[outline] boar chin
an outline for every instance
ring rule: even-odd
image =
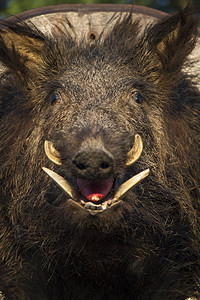
[[[95,215],[103,212],[106,210],[115,208],[123,203],[123,198],[125,194],[139,183],[145,178],[149,175],[149,169],[147,169],[130,178],[130,179],[124,182],[118,187],[113,176],[110,177],[103,180],[90,181],[83,179],[77,178],[77,188],[73,187],[67,180],[53,171],[45,167],[42,168],[53,180],[67,195],[69,203],[76,207],[78,207],[87,211],[92,215]],[[128,152],[126,162],[126,166],[130,166],[138,160],[141,154],[143,149],[143,145],[141,137],[137,134],[135,137],[135,141],[132,149]],[[52,161],[58,165],[61,165],[61,158],[59,152],[54,148],[53,143],[49,141],[45,141],[45,145],[44,146],[47,157]]]

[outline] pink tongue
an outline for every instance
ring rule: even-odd
[[[113,183],[113,179],[111,176],[110,178],[102,180],[91,182],[88,181],[83,179],[78,178],[77,180],[77,184],[80,190],[81,194],[87,198],[89,200],[93,201],[93,202],[101,200],[104,197],[109,193],[112,187]]]

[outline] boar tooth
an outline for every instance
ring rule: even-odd
[[[76,199],[78,196],[76,190],[72,187],[70,185],[66,179],[64,179],[64,178],[53,171],[45,167],[42,167],[43,170],[57,183],[59,187],[61,187],[64,191],[65,192],[73,199]]]
[[[95,204],[91,202],[87,202],[85,205],[85,208],[88,209],[97,210],[101,210],[102,209],[102,205],[100,204]]]
[[[91,205],[92,203],[91,202],[87,202],[85,205],[86,210],[87,209],[91,209]]]
[[[97,208],[97,210],[105,210],[105,208],[101,205],[100,204]]]
[[[120,186],[116,192],[114,197],[114,201],[115,201],[121,198],[126,192],[132,188],[142,180],[149,175],[149,169],[147,169],[134,176],[125,182]]]
[[[96,206],[91,205],[90,208],[92,210],[96,210],[97,209]]]
[[[109,205],[105,202],[101,204],[101,208],[102,210],[106,210],[108,206]]]
[[[82,206],[85,206],[86,202],[85,204],[85,201],[81,200],[80,203],[81,201]]]
[[[52,142],[45,140],[44,146],[45,152],[48,158],[52,161],[58,165],[61,165],[61,161],[60,154],[54,147]]]
[[[141,139],[140,135],[136,134],[135,137],[134,145],[133,145],[132,149],[128,152],[126,162],[126,166],[130,166],[131,165],[138,160],[141,154],[143,149],[143,145],[142,138]]]
[[[111,206],[112,202],[112,200],[109,200],[107,203],[108,206]]]

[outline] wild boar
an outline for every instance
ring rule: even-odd
[[[85,40],[79,41],[66,30],[55,28],[50,35],[44,34],[32,24],[4,22],[5,28],[0,30],[0,60],[4,70],[1,75],[0,92],[1,109],[0,140],[0,226],[1,230],[0,251],[0,288],[6,299],[47,300],[90,300],[182,300],[193,297],[199,298],[200,261],[199,200],[199,91],[196,77],[186,72],[195,62],[188,58],[196,43],[197,22],[188,7],[178,13],[148,25],[142,34],[139,21],[134,21],[130,14],[118,19],[110,32],[91,43]]]

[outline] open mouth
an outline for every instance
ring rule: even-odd
[[[103,212],[108,209],[118,206],[122,201],[125,194],[139,183],[145,178],[149,175],[149,168],[132,177],[128,180],[123,183],[119,186],[117,186],[115,178],[111,176],[111,177],[102,180],[90,181],[84,179],[76,178],[77,188],[75,188],[64,178],[50,169],[44,167],[42,168],[54,181],[69,197],[68,201],[72,204],[88,211],[91,215],[95,215],[99,213]],[[136,134],[134,145],[127,155],[126,165],[129,166],[133,164],[140,156],[143,148],[142,140],[140,136]],[[59,156],[59,152],[54,148],[52,143],[48,141],[45,141],[45,151],[48,158],[57,164],[61,166],[61,161]]]

